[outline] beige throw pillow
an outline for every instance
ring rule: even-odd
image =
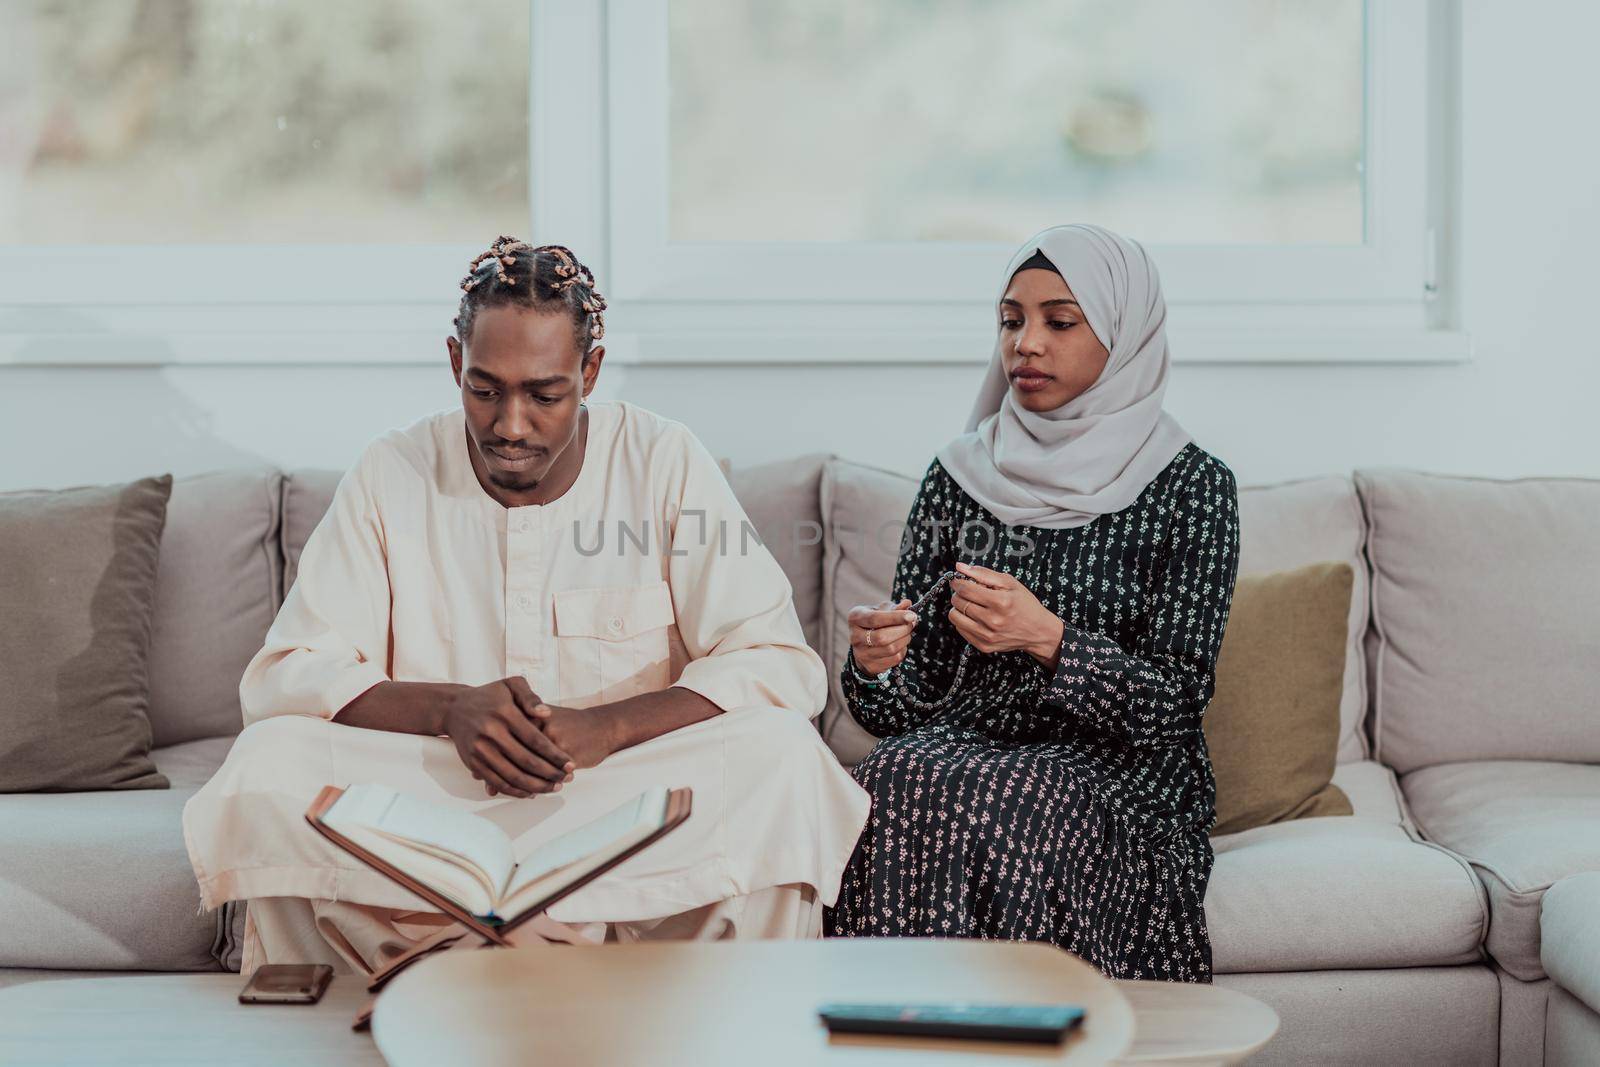
[[[120,485],[0,494],[0,687],[0,792],[22,792],[165,788],[170,784],[150,760],[148,660],[160,543],[173,479],[165,475]]]
[[[1239,576],[1217,665],[1215,693],[1203,717],[1203,727],[1216,779],[1216,822],[1212,835],[1231,833],[1266,824],[1312,816],[1349,815],[1353,811],[1347,797],[1331,780],[1336,762],[1353,570],[1347,562],[1326,562],[1277,573]]]

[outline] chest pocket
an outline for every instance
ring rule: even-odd
[[[675,620],[669,585],[663,581],[638,586],[555,591],[553,597],[560,693],[559,702],[568,706],[585,707],[666,688],[671,682],[670,629]]]

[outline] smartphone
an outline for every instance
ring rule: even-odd
[[[819,1006],[819,1014],[830,1033],[869,1034],[960,1038],[1057,1044],[1084,1020],[1084,1009],[1073,1005],[1019,1005],[967,1003],[926,1004],[878,1003],[830,1003]]]
[[[314,1004],[320,999],[332,979],[333,969],[329,964],[264,964],[255,970],[238,996],[239,1003],[249,1004]]]

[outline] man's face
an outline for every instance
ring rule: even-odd
[[[596,347],[585,362],[570,315],[514,306],[496,306],[478,312],[464,346],[453,337],[447,341],[455,380],[461,388],[467,427],[482,464],[475,464],[495,486],[513,493],[534,490],[577,437],[580,401],[592,390],[603,352]]]

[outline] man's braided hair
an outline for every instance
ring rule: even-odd
[[[587,355],[593,342],[603,339],[605,300],[597,289],[593,274],[569,249],[558,245],[532,246],[511,236],[499,235],[488,250],[474,258],[460,284],[463,293],[455,323],[457,339],[464,344],[470,335],[477,312],[494,306],[517,305],[550,312],[565,311],[574,318],[577,347]]]

